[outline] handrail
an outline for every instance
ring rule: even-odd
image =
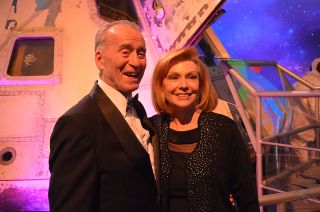
[[[320,92],[318,91],[301,91],[296,90],[292,91],[256,91],[254,95],[261,97],[320,97]]]
[[[291,77],[298,81],[304,85],[312,90],[320,90],[320,86],[315,86],[305,80],[297,75],[293,73],[284,67],[279,64],[277,64],[277,67],[281,69],[281,71],[285,72],[287,74]]]
[[[306,199],[313,197],[319,197],[320,195],[320,187],[316,187],[312,188],[293,191],[285,192],[284,193],[270,194],[259,197],[259,204],[263,206],[268,205],[280,204],[281,203],[291,201]],[[314,202],[320,203],[320,201],[318,200],[310,200]]]
[[[268,142],[260,141],[261,144],[274,146],[278,146],[292,148],[300,149],[305,150],[320,152],[320,149],[318,148],[307,147],[301,146],[292,145],[288,144],[276,143],[272,142]]]
[[[317,161],[318,160],[311,160],[313,161],[301,163],[295,166],[291,167],[280,173],[267,179],[262,182],[262,185],[266,186],[267,185],[271,185],[275,183],[276,182],[283,180],[283,179],[288,177],[292,174],[297,172],[305,170],[311,166],[311,165]]]
[[[263,141],[267,141],[269,142],[275,140],[277,140],[283,137],[288,136],[295,134],[312,129],[316,129],[320,128],[320,125],[316,124],[312,124],[314,125],[310,125],[303,127],[297,128],[287,132],[278,133],[277,135],[273,136],[269,136],[262,139]]]

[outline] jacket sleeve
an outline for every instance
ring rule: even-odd
[[[239,209],[239,211],[250,212],[259,212],[259,206],[255,176],[253,171],[249,157],[248,150],[244,141],[243,140],[241,135],[235,123],[230,127],[231,133],[230,133],[232,140],[232,150],[231,155],[232,169],[231,173],[232,181],[232,185],[233,195],[236,201],[237,206]]]
[[[96,201],[99,201],[97,196],[98,192],[97,163],[95,157],[94,143],[86,132],[85,125],[78,121],[74,117],[66,116],[59,119],[56,124],[50,139],[50,148],[49,167],[51,174],[49,189],[49,197],[50,211],[68,212],[73,211],[81,212],[82,211],[97,211],[97,206]]]

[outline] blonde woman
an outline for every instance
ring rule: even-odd
[[[178,212],[195,211],[259,211],[257,194],[254,176],[245,144],[234,121],[225,116],[212,112],[217,103],[216,93],[211,83],[206,65],[200,59],[195,48],[184,48],[166,53],[158,62],[153,73],[152,86],[153,103],[158,114],[151,118],[157,130],[159,158],[155,161],[159,161],[158,178],[160,182],[161,194],[160,207],[162,211]],[[235,204],[230,201],[230,193],[233,197]]]

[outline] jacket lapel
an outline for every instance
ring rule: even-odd
[[[118,109],[115,106],[96,83],[90,94],[90,95],[97,103],[106,120],[115,134],[119,142],[128,156],[130,160],[134,163],[135,167],[147,178],[149,182],[155,186],[155,182],[148,153],[145,150],[136,137]]]
[[[159,196],[161,192],[160,191],[160,184],[159,165],[159,138],[156,133],[156,129],[152,122],[147,116],[146,112],[143,106],[140,101],[137,100],[137,94],[134,98],[136,98],[136,100],[133,101],[133,104],[138,115],[141,121],[142,126],[149,131],[150,135],[150,141],[153,148],[154,156],[155,175],[156,179],[156,183],[158,195]]]

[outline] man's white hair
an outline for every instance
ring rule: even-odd
[[[95,51],[96,51],[101,47],[103,43],[105,38],[104,37],[105,32],[107,31],[114,26],[119,25],[125,25],[133,28],[140,32],[141,32],[140,26],[135,23],[127,20],[119,20],[117,21],[111,22],[103,26],[97,33],[95,37]]]

